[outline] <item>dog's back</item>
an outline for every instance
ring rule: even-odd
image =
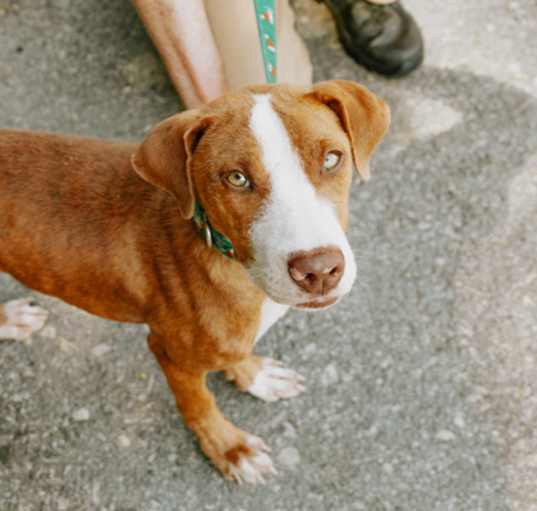
[[[136,215],[136,210],[144,193],[152,191],[130,168],[130,157],[136,147],[132,144],[111,142],[54,134],[7,130],[0,130],[0,271],[8,272],[20,281],[40,291],[57,295],[72,303],[71,296],[80,296],[81,287],[94,288],[103,285],[94,269],[107,268],[106,285],[114,286],[112,270],[118,246],[125,234],[129,218]],[[106,316],[102,303],[84,304],[85,308]],[[34,268],[42,268],[37,279]],[[92,249],[95,244],[99,244],[99,250]]]

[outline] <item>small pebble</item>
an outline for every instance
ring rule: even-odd
[[[73,413],[72,416],[73,419],[78,422],[81,422],[89,420],[90,416],[90,411],[86,408],[80,408]]]
[[[454,433],[448,430],[441,430],[436,434],[436,438],[437,440],[446,442],[454,440],[456,437]]]
[[[131,443],[130,439],[125,435],[119,435],[118,440],[119,447],[126,448],[130,447]]]
[[[62,497],[60,497],[57,502],[57,507],[58,511],[66,511],[69,507],[69,501]]]
[[[314,344],[316,343],[310,343],[303,348],[303,354],[306,358],[316,352],[317,348],[318,347]]]
[[[47,326],[41,330],[40,334],[42,337],[49,338],[56,338],[57,334],[56,328],[50,325]]]
[[[296,430],[293,425],[289,422],[285,422],[283,425],[284,430],[283,432],[283,436],[289,438],[296,438],[297,434]]]
[[[294,469],[300,462],[300,455],[297,449],[293,447],[288,447],[283,449],[280,453],[278,457],[279,462],[286,467],[290,469]]]
[[[457,427],[461,429],[465,428],[465,421],[463,416],[459,414],[458,413],[454,419],[454,423]]]
[[[336,365],[334,363],[330,363],[324,370],[321,376],[321,384],[326,387],[334,384],[339,381],[339,377]]]
[[[104,355],[111,351],[111,347],[109,345],[102,343],[103,344],[99,344],[94,347],[93,347],[91,351],[94,356],[99,357]]]
[[[393,474],[394,470],[393,466],[389,463],[385,462],[382,467],[384,472],[385,472],[388,474]]]

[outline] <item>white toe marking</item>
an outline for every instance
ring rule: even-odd
[[[23,340],[29,338],[32,333],[42,328],[46,320],[48,315],[47,311],[33,304],[32,299],[21,299],[12,301],[5,303],[3,313],[6,318],[6,322],[0,326],[0,338],[7,339]]]
[[[265,483],[264,474],[277,474],[271,459],[266,452],[271,451],[260,438],[251,435],[247,437],[246,442],[253,451],[252,456],[241,456],[238,466],[233,464],[230,467],[230,472],[233,479],[240,484],[244,482],[252,484]]]
[[[265,443],[261,438],[251,435],[249,435],[246,440],[247,445],[252,448],[255,449],[269,453],[270,451],[271,453],[271,448],[265,444]]]
[[[253,383],[247,390],[251,394],[261,399],[270,402],[297,396],[305,390],[304,382],[304,378],[299,374],[293,370],[282,367],[279,362],[267,358],[263,360],[263,364]]]

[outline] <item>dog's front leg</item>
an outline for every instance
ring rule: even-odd
[[[269,449],[262,440],[237,428],[226,419],[217,407],[214,397],[207,388],[205,381],[207,371],[188,369],[180,366],[170,358],[165,349],[163,339],[153,333],[148,338],[150,348],[155,355],[175,396],[178,409],[187,425],[196,435],[204,452],[224,476],[240,483],[245,482],[253,483],[264,482],[263,474],[276,473],[268,453]]]

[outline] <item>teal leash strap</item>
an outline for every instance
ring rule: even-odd
[[[275,10],[274,0],[254,0],[259,36],[266,82],[274,85],[277,81],[277,48],[276,33]],[[235,258],[235,253],[234,248],[230,239],[220,232],[212,227],[203,208],[200,203],[196,201],[194,210],[193,221],[206,244],[210,248],[214,248],[229,258]]]
[[[265,74],[266,82],[272,84],[277,83],[277,48],[275,12],[275,4],[274,0],[254,0],[259,36]]]

